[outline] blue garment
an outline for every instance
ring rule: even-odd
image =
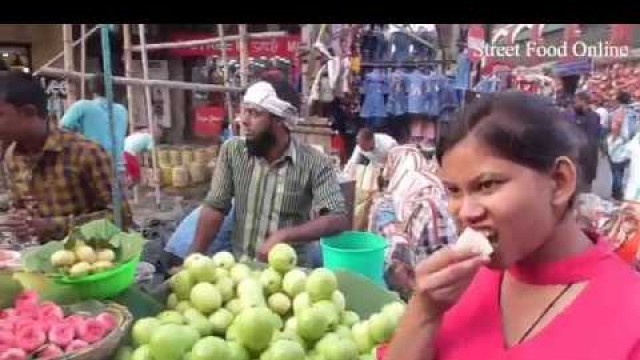
[[[470,85],[471,66],[472,64],[467,54],[462,51],[458,56],[457,60],[456,75],[456,79],[455,86],[460,89],[469,89]]]
[[[165,248],[166,251],[184,259],[188,255],[194,240],[201,209],[201,205],[184,218],[169,240]],[[222,251],[232,251],[232,235],[235,219],[235,210],[233,205],[225,218],[218,233],[208,249],[207,254],[210,255]]]
[[[448,79],[440,75],[439,81],[440,81],[438,93],[439,111],[440,120],[445,121],[450,120],[451,116],[458,108],[464,99],[464,89],[456,89],[456,85],[455,80]]]
[[[82,134],[85,137],[98,143],[111,155],[112,145],[107,102],[105,98],[100,97],[93,100],[81,100],[74,103],[64,115],[60,122],[60,127],[64,129]],[[113,103],[113,117],[115,128],[115,142],[117,158],[115,160],[119,169],[125,169],[124,156],[124,144],[128,126],[128,116],[127,109],[121,104]]]
[[[373,35],[375,39],[375,44],[373,56],[372,61],[385,61],[386,55],[388,49],[388,45],[383,33],[379,31],[374,31]]]
[[[633,138],[638,131],[640,126],[640,121],[638,112],[632,107],[628,105],[622,105],[621,110],[617,111],[625,111],[623,123],[621,129],[621,135],[623,138],[628,140]]]
[[[384,95],[388,93],[388,83],[387,76],[378,69],[376,69],[366,75],[362,86],[360,90],[365,96],[360,115],[363,118],[367,118],[386,117],[386,112],[384,99]]]
[[[499,91],[500,87],[500,81],[501,80],[496,77],[488,77],[490,78],[485,78],[480,81],[474,88],[475,91],[485,93],[493,93]]]
[[[398,31],[391,35],[391,42],[393,46],[391,57],[391,61],[396,62],[402,62],[408,60],[410,53],[410,48],[412,40],[408,35],[402,32]]]
[[[418,70],[415,70],[406,76],[408,86],[408,112],[414,114],[420,114],[424,113],[424,97],[426,88],[425,75]]]
[[[425,76],[425,82],[424,105],[424,113],[430,116],[439,116],[440,112],[440,104],[439,93],[440,89],[443,85],[443,81],[446,79],[439,75],[434,74]]]
[[[407,113],[407,102],[408,86],[407,75],[402,69],[396,69],[389,77],[389,93],[386,106],[388,113],[392,115],[397,116]]]

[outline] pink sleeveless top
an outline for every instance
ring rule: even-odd
[[[564,284],[589,281],[588,285],[568,307],[539,332],[522,343],[507,349],[504,344],[498,292],[501,275],[500,271],[484,268],[480,270],[459,302],[446,314],[436,340],[436,360],[458,360],[481,359],[500,360],[504,359],[523,360],[555,359],[560,360],[605,360],[640,359],[640,275],[616,256],[605,239],[599,239],[595,245],[583,254],[534,269],[515,268],[508,271],[521,281],[536,284]]]

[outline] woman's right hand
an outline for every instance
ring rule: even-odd
[[[456,303],[467,288],[480,267],[489,263],[489,259],[467,250],[458,250],[451,247],[445,247],[418,264],[415,270],[416,276],[415,282],[416,286],[413,300],[419,303],[426,316],[428,321],[439,321],[444,313]]]

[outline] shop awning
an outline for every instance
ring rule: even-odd
[[[592,69],[592,61],[589,57],[589,59],[585,59],[577,60],[573,61],[561,62],[556,63],[553,69],[553,75],[562,77],[564,76],[579,75],[590,73]]]

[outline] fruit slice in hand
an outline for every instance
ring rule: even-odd
[[[494,251],[492,246],[488,239],[484,234],[469,227],[467,227],[461,235],[458,240],[454,246],[455,249],[460,250],[469,250],[480,255],[484,257],[489,257]]]

